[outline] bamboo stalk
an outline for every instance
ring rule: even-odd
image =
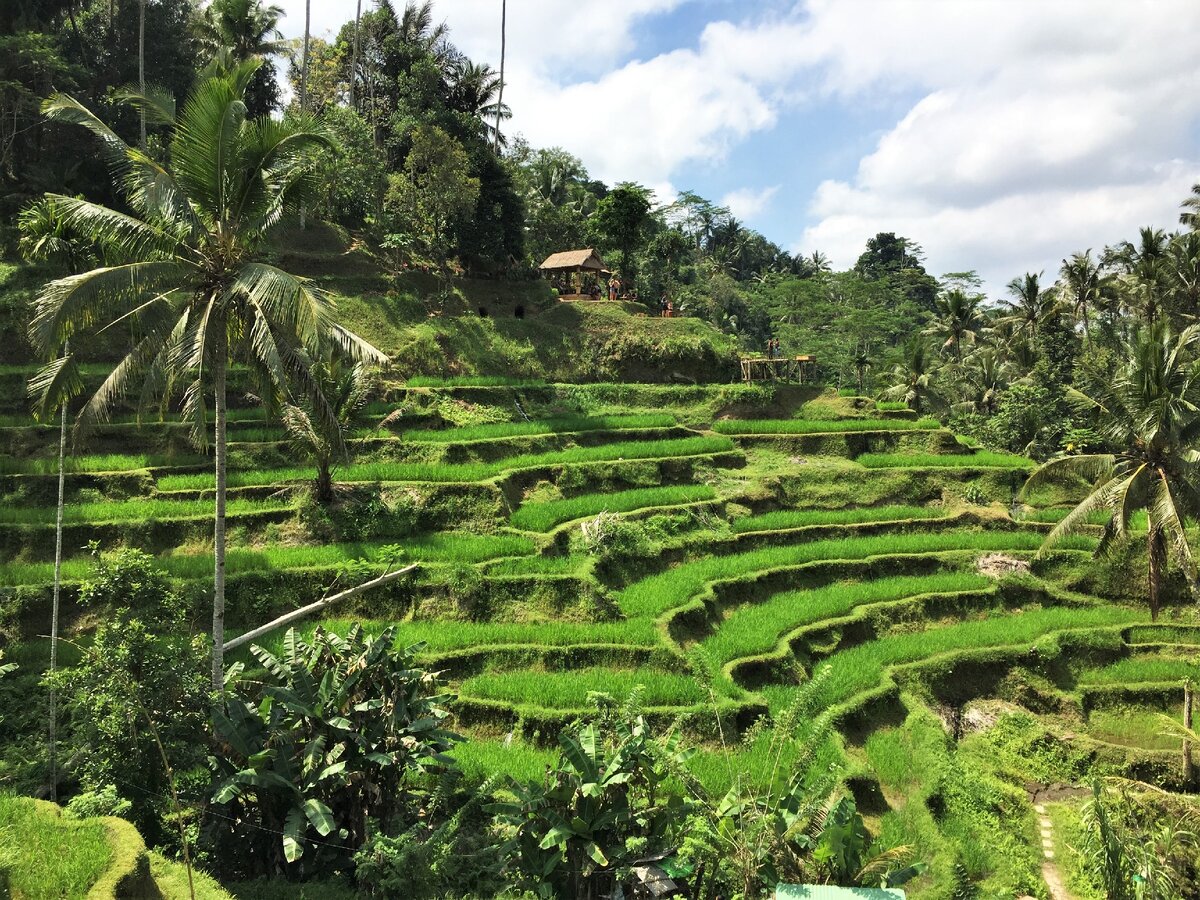
[[[265,624],[224,643],[224,649],[228,651],[258,638],[276,629],[305,617],[312,613],[369,590],[392,582],[416,569],[419,565],[415,563],[395,571],[390,572],[359,585],[287,613]]]

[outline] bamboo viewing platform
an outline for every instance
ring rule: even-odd
[[[812,380],[816,364],[816,357],[812,355],[798,355],[790,357],[741,357],[740,362],[742,380],[747,383],[758,381],[779,381],[803,384],[807,380]]]

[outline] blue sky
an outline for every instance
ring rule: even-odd
[[[995,299],[1007,281],[1027,270],[1054,274],[1065,255],[1134,237],[1140,225],[1175,228],[1179,203],[1200,178],[1200,57],[1193,45],[1200,28],[1200,1],[1166,0],[1137,4],[1112,0],[604,0],[509,0],[507,101],[515,112],[509,127],[537,146],[559,145],[581,157],[593,175],[607,181],[634,180],[655,188],[664,200],[683,188],[727,204],[745,221],[790,251],[824,251],[838,267],[851,265],[868,237],[893,230],[922,244],[932,273],[977,269]],[[499,64],[499,0],[438,0],[434,15],[448,23],[454,42],[474,59]],[[328,33],[353,15],[354,0],[313,0],[314,34]],[[283,0],[288,37],[303,33],[303,0]]]

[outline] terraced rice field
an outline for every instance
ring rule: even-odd
[[[1076,536],[1038,558],[1046,527],[1066,508],[1036,510],[1015,521],[964,498],[963,477],[939,472],[983,470],[967,477],[1006,485],[1033,465],[1022,457],[977,450],[797,457],[740,436],[860,433],[895,442],[895,433],[939,430],[932,419],[724,419],[685,437],[668,409],[683,409],[695,388],[642,390],[658,407],[567,411],[575,394],[539,384],[545,405],[516,422],[512,403],[478,410],[478,423],[456,428],[412,428],[377,442],[370,455],[338,469],[339,499],[326,511],[304,498],[313,468],[274,452],[274,465],[254,466],[252,444],[231,470],[229,575],[289,574],[296,594],[239,599],[231,608],[250,624],[274,603],[291,607],[397,561],[423,564],[404,589],[363,596],[355,606],[300,625],[343,633],[357,622],[374,634],[396,624],[398,643],[418,646],[422,663],[445,672],[469,740],[453,752],[468,773],[540,776],[556,726],[593,708],[599,694],[621,701],[635,691],[662,723],[678,720],[700,749],[690,764],[696,777],[718,794],[739,773],[762,779],[798,761],[771,746],[771,729],[751,724],[807,695],[817,708],[849,716],[872,697],[895,719],[937,687],[933,673],[984,655],[999,676],[1022,667],[1071,674],[1063,692],[1200,678],[1200,629],[1149,625],[1140,607],[1079,593],[1092,585],[1094,536]],[[205,456],[154,451],[143,454],[81,455],[71,460],[65,521],[72,526],[103,525],[116,542],[138,547],[146,521],[158,524],[157,562],[184,586],[203,590],[214,564],[203,526],[214,481]],[[54,473],[52,428],[42,453],[0,463],[11,501],[0,506],[0,589],[43,605],[54,569],[40,544],[54,521],[52,481],[38,476]],[[519,380],[472,378],[410,381],[421,393],[470,410],[468,395],[529,387]],[[866,781],[896,776],[872,770],[871,755],[839,736],[822,749],[828,765],[853,766]],[[1107,653],[1102,664],[1074,665],[1072,638],[1080,634]],[[89,578],[93,561],[72,546],[62,570],[68,584]],[[486,461],[416,462],[487,442]],[[916,896],[949,896],[947,877],[940,869],[918,885]],[[585,538],[581,527],[604,511],[623,524]],[[984,556],[1003,558],[999,570],[978,565]],[[996,572],[1029,565],[1032,571],[1001,578]],[[278,651],[281,633],[259,642]]]

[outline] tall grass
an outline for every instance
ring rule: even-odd
[[[1085,670],[1078,675],[1078,683],[1096,685],[1121,684],[1134,684],[1148,682],[1173,682],[1185,679],[1200,683],[1200,660],[1156,655],[1136,655],[1115,662],[1105,667]]]
[[[692,675],[685,673],[671,673],[644,668],[630,670],[597,667],[566,671],[549,672],[525,670],[506,673],[490,673],[469,678],[462,683],[459,693],[464,697],[504,701],[514,705],[547,709],[581,709],[588,706],[588,694],[595,692],[607,693],[619,700],[625,698],[636,686],[644,689],[642,700],[646,706],[678,706],[695,704],[707,698],[707,692]]]
[[[497,576],[540,575],[566,575],[580,573],[589,558],[578,556],[556,556],[537,555],[500,559],[486,567],[487,574]]]
[[[890,554],[924,554],[952,551],[1032,551],[1040,548],[1044,536],[1022,532],[988,532],[955,530],[931,534],[890,534],[825,540],[787,546],[768,547],[749,552],[724,556],[709,556],[684,563],[631,584],[619,594],[619,602],[626,615],[656,617],[681,604],[702,590],[706,583],[771,569],[823,560],[850,560]],[[1084,536],[1076,536],[1058,545],[1063,549],[1094,549],[1096,541]]]
[[[816,687],[821,707],[828,707],[844,702],[859,693],[879,685],[888,667],[922,660],[949,651],[1029,644],[1047,634],[1059,631],[1121,625],[1142,619],[1142,613],[1114,606],[1099,606],[1091,608],[1049,608],[1014,614],[998,614],[987,618],[888,637],[853,647],[834,655],[825,663],[830,669],[829,676]],[[770,688],[765,692],[772,698],[772,706],[787,699],[788,689]]]
[[[676,505],[711,500],[716,496],[715,490],[705,485],[680,485],[635,489],[611,493],[583,495],[567,499],[522,505],[510,516],[513,527],[531,531],[544,532],[563,522],[606,511],[613,513],[632,511],[649,507]]]
[[[182,519],[189,518],[210,518],[213,514],[213,502],[209,500],[168,500],[154,497],[116,501],[106,501],[77,504],[68,503],[64,505],[64,522],[69,524]],[[54,524],[57,510],[49,507],[31,508],[0,506],[0,525],[21,525]],[[227,515],[234,516],[257,513],[283,511],[294,508],[294,502],[287,500],[249,499],[236,498],[227,502]]]
[[[5,877],[3,886],[16,897],[37,898],[83,898],[112,862],[112,853],[104,824],[99,820],[76,820],[41,811],[32,799],[0,795],[0,871]]]
[[[539,748],[520,740],[502,741],[473,739],[456,744],[448,753],[455,759],[464,775],[472,782],[482,781],[488,778],[508,776],[520,782],[537,781],[560,754],[557,750]]]
[[[721,434],[736,435],[793,435],[856,432],[931,430],[941,427],[941,423],[931,417],[918,420],[863,419],[818,420],[718,420],[713,425],[713,430]]]
[[[504,556],[532,553],[535,548],[531,539],[517,535],[477,535],[466,533],[445,534],[439,533],[400,541],[387,545],[356,543],[343,543],[314,546],[280,546],[263,549],[231,548],[226,553],[226,572],[232,575],[247,572],[329,567],[355,559],[383,562],[382,547],[400,547],[399,561],[450,562],[468,564]],[[160,556],[157,563],[170,575],[183,579],[212,578],[213,556],[207,553]],[[14,563],[5,564],[0,573],[0,583],[10,585],[50,583],[53,577],[53,563]],[[83,581],[92,575],[94,565],[88,557],[80,557],[63,560],[62,578],[68,581]]]
[[[1168,626],[1155,625],[1136,627],[1130,630],[1129,643],[1171,643],[1191,646],[1200,645],[1200,629],[1178,629]]]
[[[714,658],[722,663],[767,652],[775,647],[782,635],[799,627],[846,615],[862,605],[892,601],[924,594],[942,594],[984,590],[995,583],[985,576],[970,573],[948,572],[933,575],[888,577],[869,582],[840,583],[821,588],[776,594],[763,603],[744,606],[735,610],[721,622],[719,629],[702,643]]]
[[[589,447],[578,447],[538,454],[525,454],[491,462],[448,464],[381,462],[363,463],[344,467],[338,471],[338,479],[345,482],[399,482],[406,481],[456,483],[480,481],[495,477],[507,471],[544,466],[636,459],[669,458],[720,453],[733,450],[732,442],[726,437],[698,436],[654,441],[633,441]],[[229,473],[229,487],[269,485],[312,478],[311,467],[265,470],[236,471]],[[193,474],[164,476],[158,480],[158,488],[162,491],[212,489],[215,477],[210,473]]]
[[[799,510],[779,510],[732,520],[732,530],[737,533],[778,530],[811,526],[820,526],[935,519],[945,517],[947,510],[937,507],[920,507],[908,505],[892,505],[877,507],[862,507],[834,510],[807,509]]]
[[[523,422],[504,422],[451,428],[439,430],[412,430],[403,433],[403,439],[411,442],[434,443],[455,443],[500,438],[611,430],[670,427],[676,423],[672,415],[652,413],[593,417],[580,416],[555,418]]]
[[[998,468],[1029,469],[1036,465],[1032,460],[1011,454],[988,451],[980,451],[973,454],[893,453],[871,453],[859,455],[855,461],[866,468]]]

